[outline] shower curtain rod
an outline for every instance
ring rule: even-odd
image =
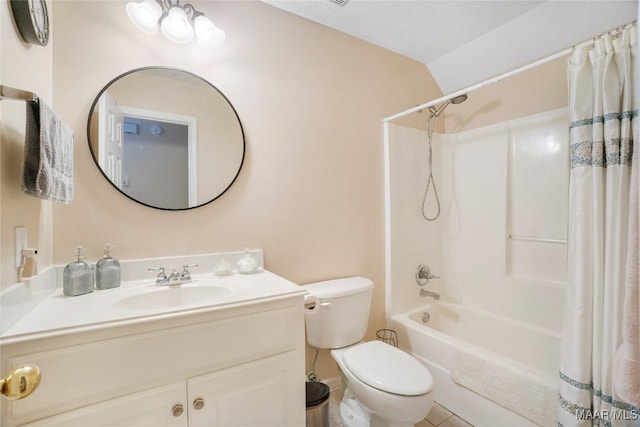
[[[412,108],[388,117],[384,118],[382,122],[389,122],[448,100],[455,97],[472,92],[478,89],[492,85],[514,75],[554,60],[567,55],[573,52],[574,47],[571,47],[536,61],[484,81],[467,87],[465,88]]]
[[[635,25],[636,20],[630,23],[625,25],[604,33],[589,40],[545,57],[541,59],[515,69],[484,81],[465,88],[412,108],[388,117],[384,118],[383,122],[389,122],[448,100],[464,94],[467,94],[481,88],[486,87],[512,76],[570,54],[577,48],[591,45],[601,36],[607,34],[614,34],[619,32],[623,29]]]

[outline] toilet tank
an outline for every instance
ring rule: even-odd
[[[303,286],[312,296],[307,299],[316,300],[315,308],[305,310],[305,321],[308,343],[315,348],[326,349],[331,349],[343,347],[362,341],[367,329],[372,296],[373,284],[371,280],[361,277],[350,277],[308,284]]]

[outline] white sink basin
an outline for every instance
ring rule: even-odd
[[[166,308],[191,305],[196,304],[205,304],[210,300],[214,300],[223,296],[227,295],[232,291],[225,287],[212,285],[200,286],[191,286],[178,285],[172,286],[153,287],[153,289],[137,294],[124,297],[116,302],[116,305],[122,308],[136,310]]]

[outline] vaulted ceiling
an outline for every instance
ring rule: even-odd
[[[495,76],[564,49],[634,20],[638,18],[638,0],[551,0],[547,1],[503,0],[464,1],[458,0],[349,0],[341,7],[336,0],[264,0],[269,4],[409,57],[426,65],[442,90],[446,94]]]

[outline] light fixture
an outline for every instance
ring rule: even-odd
[[[127,14],[132,22],[143,32],[153,35],[157,33],[158,27],[158,20],[162,14],[162,7],[154,0],[144,0],[139,3],[135,2],[131,2],[127,3],[126,8]]]
[[[199,45],[217,47],[224,42],[226,34],[201,12],[197,11],[190,3],[181,4],[179,0],[143,0],[141,1],[131,1],[127,3],[126,8],[127,14],[132,22],[145,33],[153,35],[157,33],[159,27],[166,38],[176,43],[189,43],[195,37]]]

